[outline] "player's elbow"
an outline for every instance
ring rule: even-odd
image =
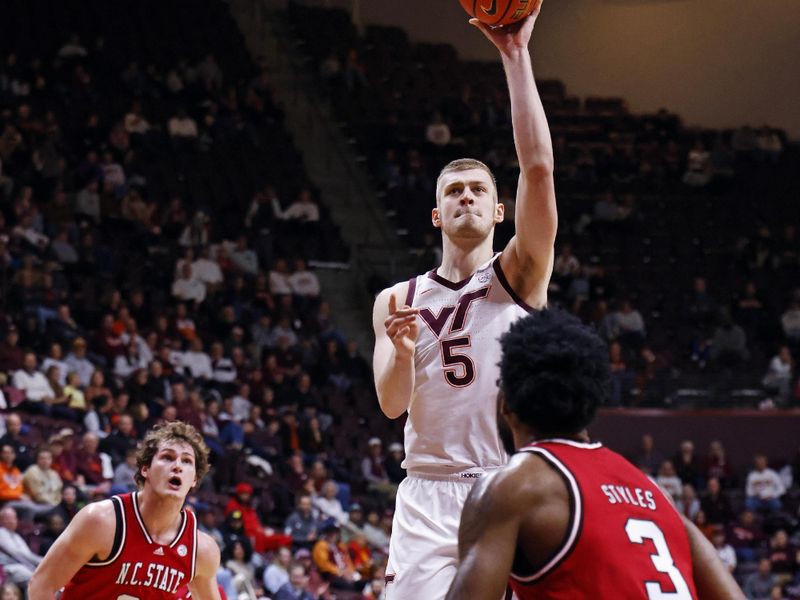
[[[379,394],[379,405],[384,415],[388,418],[392,420],[399,418],[407,411],[407,407],[395,400],[393,401],[386,398]]]
[[[528,181],[540,181],[549,177],[552,177],[554,172],[554,162],[552,156],[545,155],[537,157],[523,168],[522,177]]]

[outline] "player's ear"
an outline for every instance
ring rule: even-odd
[[[441,216],[438,207],[432,209],[432,223],[434,227],[439,228],[441,227]]]
[[[501,203],[497,202],[495,207],[494,222],[499,223],[503,222],[505,215],[505,206]]]

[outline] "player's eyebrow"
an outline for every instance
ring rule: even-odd
[[[445,193],[456,186],[461,187],[465,185],[471,187],[481,185],[479,186],[488,187],[488,185],[485,181],[479,180],[474,180],[466,182],[459,180],[446,185],[444,188]]]

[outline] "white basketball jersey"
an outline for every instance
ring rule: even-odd
[[[415,382],[405,427],[405,468],[413,471],[433,473],[453,473],[474,468],[503,466],[508,460],[499,438],[496,424],[500,350],[499,337],[508,330],[511,323],[533,310],[515,294],[502,271],[498,253],[470,277],[458,283],[452,283],[436,274],[435,270],[410,280],[406,303],[421,310],[418,319],[419,332],[415,352]]]

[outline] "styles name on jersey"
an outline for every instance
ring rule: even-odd
[[[185,578],[185,574],[179,570],[162,564],[150,563],[145,567],[145,562],[122,562],[116,584],[123,585],[149,587],[169,592],[174,594],[179,588]]]
[[[656,510],[656,503],[652,491],[639,488],[630,488],[626,486],[609,484],[600,485],[602,491],[606,496],[610,504],[623,504],[636,506],[654,511]]]

